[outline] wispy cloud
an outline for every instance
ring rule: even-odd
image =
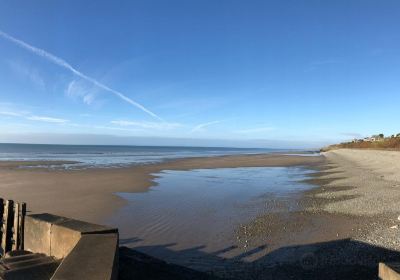
[[[74,80],[68,84],[68,85],[66,89],[66,94],[68,97],[75,98],[81,98],[84,103],[88,105],[92,105],[93,104],[95,100],[96,94],[93,90],[86,87],[81,82]]]
[[[0,111],[0,115],[8,116],[13,117],[21,117],[25,114],[19,112],[5,111]]]
[[[69,121],[65,119],[56,118],[45,116],[37,116],[33,115],[26,118],[26,119],[34,121],[48,122],[51,123],[65,123]]]
[[[340,64],[344,63],[344,61],[339,59],[326,59],[324,60],[319,60],[311,62],[310,65],[313,66],[327,65],[332,64]]]
[[[307,72],[313,71],[325,66],[332,66],[336,65],[345,64],[345,61],[340,59],[326,59],[324,60],[318,60],[310,62],[307,66],[306,71]]]
[[[136,128],[117,127],[111,126],[107,126],[95,125],[97,126],[93,126],[93,128],[99,129],[114,130],[130,132],[139,132],[143,130]]]
[[[163,119],[139,103],[126,96],[126,95],[103,84],[91,77],[90,77],[76,69],[63,59],[56,56],[42,49],[33,46],[6,33],[0,30],[0,36],[9,41],[37,55],[42,57],[55,64],[68,70],[77,76],[85,80],[106,91],[111,93],[119,98],[124,101],[138,108],[146,113],[151,116],[163,122]]]
[[[210,126],[221,123],[221,122],[225,122],[222,120],[215,120],[217,121],[213,121],[200,124],[194,127],[191,131],[191,133],[199,131],[201,131],[205,128],[209,126]]]
[[[235,133],[246,134],[250,134],[266,132],[271,131],[275,129],[274,127],[256,127],[258,128],[254,128],[238,130],[234,131]]]
[[[45,87],[45,82],[42,76],[40,75],[38,70],[24,63],[13,61],[9,61],[10,68],[17,74],[27,78],[34,84],[38,87],[42,89],[46,88]]]
[[[113,120],[115,121],[111,121],[111,124],[117,125],[123,127],[135,127],[145,129],[167,130],[175,129],[182,126],[182,124],[176,123],[160,122],[162,123],[154,122],[135,121],[119,120]]]
[[[0,111],[0,115],[8,117],[19,118],[20,118],[32,121],[46,122],[50,123],[61,124],[69,122],[69,120],[58,118],[47,116],[43,116],[33,115],[29,112],[15,111],[7,110],[9,111]]]
[[[113,130],[123,131],[134,132],[139,132],[143,130],[136,128],[131,128],[119,127],[103,125],[91,125],[83,124],[73,123],[69,122],[71,123],[66,123],[67,126],[79,128],[88,129]]]
[[[86,117],[84,118],[88,117],[92,117],[92,114],[84,113],[80,114],[81,117]]]

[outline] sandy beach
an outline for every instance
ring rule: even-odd
[[[249,223],[240,225],[236,231],[237,243],[243,252],[234,258],[226,258],[232,248],[223,252],[207,253],[193,248],[189,254],[195,258],[203,258],[213,266],[213,274],[234,279],[265,279],[263,275],[271,275],[272,279],[291,279],[295,276],[310,279],[318,279],[322,275],[327,279],[335,279],[339,276],[343,279],[375,279],[378,261],[399,260],[400,243],[398,238],[400,185],[400,153],[392,151],[352,150],[347,149],[330,151],[314,157],[276,154],[208,157],[180,159],[153,164],[120,168],[73,170],[55,170],[39,168],[19,168],[20,162],[4,162],[0,163],[1,196],[27,202],[30,210],[34,212],[51,212],[57,214],[100,223],[127,203],[113,192],[145,192],[154,184],[154,174],[164,170],[182,170],[220,168],[251,167],[303,166],[316,172],[305,182],[315,185],[313,189],[303,192],[296,202],[300,209],[296,211],[288,211],[288,207],[294,203],[283,198],[265,197],[265,202],[272,211],[256,218]],[[182,253],[161,248],[179,257]],[[41,161],[39,165],[47,164]]]
[[[153,185],[154,174],[164,170],[186,170],[202,168],[256,167],[271,166],[296,166],[301,165],[315,166],[323,161],[323,157],[313,157],[271,154],[261,155],[246,155],[192,158],[173,160],[155,164],[118,168],[111,168],[76,170],[55,170],[43,168],[19,168],[28,166],[61,164],[64,162],[0,162],[0,192],[2,197],[27,202],[29,211],[36,212],[47,212],[97,223],[101,223],[117,209],[126,202],[112,193],[119,192],[145,192]]]
[[[400,250],[400,241],[398,237],[399,232],[398,225],[400,225],[400,210],[399,206],[400,196],[400,152],[396,151],[370,150],[347,150],[342,149],[328,152],[324,154],[328,161],[331,168],[328,173],[320,177],[320,179],[331,181],[323,186],[324,191],[316,195],[317,198],[326,199],[332,201],[321,206],[323,210],[330,213],[351,215],[359,217],[367,217],[372,218],[373,222],[370,226],[369,231],[358,238],[369,243],[391,249]]]
[[[243,225],[238,231],[239,239],[248,241],[252,247],[264,248],[263,256],[255,259],[246,275],[251,274],[254,279],[263,279],[262,275],[272,275],[271,279],[322,279],[376,279],[378,263],[384,261],[400,261],[399,225],[400,215],[398,204],[400,192],[400,153],[392,151],[356,150],[344,149],[322,153],[326,160],[315,169],[319,171],[308,181],[318,187],[305,192],[299,202],[303,209],[289,214],[285,210],[285,201],[265,200],[269,203],[282,210],[260,216],[248,224]]]

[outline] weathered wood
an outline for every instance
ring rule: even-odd
[[[24,231],[24,226],[26,211],[26,203],[15,203],[11,200],[4,200],[0,198],[0,227],[1,231],[0,238],[0,244],[1,250],[0,254],[3,255],[8,252],[12,250],[19,250],[23,249]]]
[[[14,215],[13,216],[14,206],[14,201],[12,200],[7,200],[9,201],[8,210],[7,228],[6,233],[7,231],[6,238],[6,251],[4,252],[8,252],[12,250],[12,235]]]
[[[17,250],[19,247],[19,240],[18,236],[19,232],[19,225],[20,209],[20,205],[19,203],[15,203],[14,207],[13,223],[12,232],[11,249],[13,250]]]
[[[12,228],[14,216],[13,213],[13,208],[14,202],[11,200],[7,200],[4,207],[3,221],[3,225],[2,240],[1,247],[3,251],[3,253],[5,253],[11,250],[12,234]]]
[[[7,230],[8,212],[8,206],[9,202],[7,201],[5,201],[3,207],[2,225],[2,227],[1,225],[2,230],[1,247],[3,255],[6,253],[6,240]]]
[[[19,220],[18,229],[19,234],[18,235],[19,241],[19,245],[18,249],[21,250],[25,249],[24,248],[24,227],[25,223],[26,207],[26,203],[20,203],[20,216]]]
[[[3,230],[4,218],[4,210],[5,204],[4,206],[4,201],[1,197],[0,199],[0,223],[1,221],[0,230],[0,247],[2,248],[1,244],[2,244],[3,237],[3,233],[4,229]],[[5,253],[2,250],[1,254]]]
[[[400,280],[400,263],[379,263],[379,279],[386,280]]]

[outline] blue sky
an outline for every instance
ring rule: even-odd
[[[60,142],[83,143],[90,141],[100,143],[102,138],[113,139],[124,137],[135,144],[134,137],[139,137],[149,144],[157,137],[157,145],[167,138],[166,144],[174,144],[173,139],[190,139],[209,146],[228,138],[239,146],[279,146],[280,141],[287,146],[315,146],[381,132],[388,134],[400,132],[398,124],[400,97],[400,1],[315,1],[157,0],[129,1],[37,1],[0,1],[0,142]]]

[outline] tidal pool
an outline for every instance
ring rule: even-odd
[[[155,184],[148,192],[140,193],[120,193],[116,194],[128,201],[127,205],[118,211],[108,223],[119,227],[121,238],[121,245],[132,247],[168,261],[200,269],[214,264],[209,257],[217,252],[225,257],[232,257],[252,248],[243,248],[236,245],[235,228],[269,211],[285,211],[289,212],[298,209],[297,202],[303,191],[314,187],[302,181],[307,178],[312,171],[297,167],[254,167],[244,168],[199,169],[187,171],[175,171],[167,170],[156,174]],[[284,209],[277,207],[270,201],[284,201]]]

